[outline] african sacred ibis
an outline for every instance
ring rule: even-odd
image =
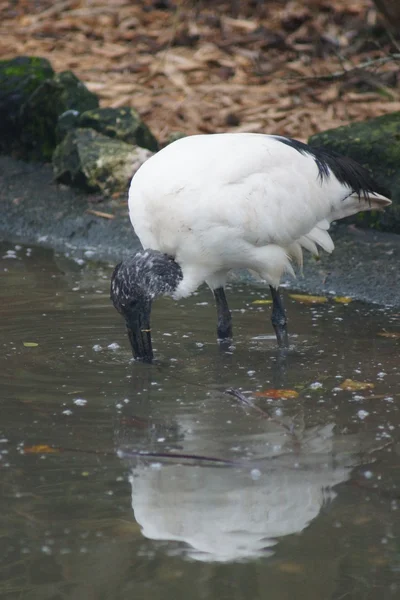
[[[366,210],[381,209],[391,203],[381,192],[367,170],[351,159],[281,136],[247,133],[227,133],[208,135],[197,135],[180,139],[169,145],[146,161],[132,178],[129,194],[129,208],[131,221],[144,249],[116,266],[112,276],[111,298],[115,307],[124,316],[134,357],[149,362],[153,357],[150,328],[150,316],[152,301],[161,294],[169,294],[176,300],[188,296],[206,281],[215,296],[218,318],[218,339],[232,337],[231,317],[224,290],[229,270],[236,268],[248,268],[259,274],[270,286],[273,301],[272,321],[279,345],[287,345],[286,317],[278,289],[283,272],[293,273],[291,259],[302,265],[302,248],[317,254],[317,244],[329,253],[335,248],[327,229],[332,221]]]

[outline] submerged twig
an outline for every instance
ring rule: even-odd
[[[224,391],[224,393],[233,396],[243,404],[248,407],[254,410],[264,418],[276,423],[280,426],[287,430],[289,434],[295,437],[294,430],[294,426],[289,426],[284,423],[279,419],[278,419],[265,410],[256,405],[251,399],[245,397],[243,393],[238,390],[234,388],[229,388]]]
[[[189,460],[201,462],[207,462],[221,465],[222,466],[243,466],[242,462],[215,457],[206,456],[194,454],[163,452],[157,452],[137,451],[131,450],[127,452],[120,450],[117,453],[120,458],[147,458],[170,459]]]

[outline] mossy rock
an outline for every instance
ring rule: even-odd
[[[73,111],[78,115],[87,110],[98,106],[98,100],[72,72],[67,71],[56,74],[53,79],[46,80],[35,90],[21,108],[20,113],[21,134],[20,138],[23,148],[24,158],[36,160],[50,160],[57,143],[56,127],[59,116],[66,112]]]
[[[79,128],[69,132],[64,139],[57,147],[53,155],[53,166],[55,178],[58,182],[81,188],[87,191],[100,191],[104,194],[109,196],[115,193],[126,192],[133,175],[137,170],[153,153],[146,149],[128,144],[120,140],[105,136],[92,129]]]
[[[316,134],[309,139],[309,145],[322,146],[354,159],[369,169],[378,184],[389,191],[393,202],[392,206],[382,212],[362,213],[352,218],[353,222],[383,230],[400,233],[400,112],[395,112],[378,118],[341,127]]]
[[[10,60],[0,61],[0,152],[12,152],[17,144],[21,129],[19,120],[21,107],[26,103],[31,96],[44,81],[53,78],[54,72],[49,61],[43,58],[22,56]]]
[[[94,110],[89,110],[79,116],[78,123],[79,128],[91,128],[109,137],[118,139],[127,143],[139,146],[154,151],[158,151],[158,143],[148,126],[144,123],[136,110],[129,107],[122,107],[120,108],[101,108]]]

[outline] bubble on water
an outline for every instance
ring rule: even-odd
[[[364,420],[369,414],[369,412],[364,410],[359,410],[357,414],[357,415],[360,420]]]
[[[377,375],[378,378],[383,378],[388,374],[384,372],[383,372],[379,372]]]
[[[282,416],[283,414],[283,410],[281,408],[277,408],[275,411],[275,415],[278,416]]]
[[[204,346],[204,344],[200,342],[196,342],[196,347],[201,348],[205,347]]]
[[[84,253],[85,257],[89,258],[93,258],[91,257],[95,256],[95,252],[92,250],[86,250]]]
[[[371,479],[373,476],[373,475],[372,471],[365,471],[364,473],[364,477],[367,479]]]
[[[247,375],[251,377],[255,375],[256,371],[254,370],[249,370],[248,372],[247,370]]]
[[[166,438],[164,437],[159,437],[161,438],[157,438],[157,442],[160,443],[165,442]]]
[[[115,351],[119,349],[120,349],[120,345],[118,343],[114,342],[112,343],[111,343],[106,347],[110,350]]]
[[[260,470],[255,468],[256,469],[252,469],[250,474],[252,479],[252,480],[256,481],[257,480],[261,477],[261,472]]]
[[[96,352],[98,352],[102,350],[103,349],[101,345],[97,344],[95,344],[92,349]]]
[[[45,545],[44,544],[41,548],[41,551],[45,554],[50,555],[52,554],[52,550],[49,546]]]
[[[311,383],[309,387],[312,389],[319,389],[323,387],[323,384],[317,381],[318,382],[315,382]]]
[[[80,406],[85,406],[87,404],[87,400],[82,398],[78,398],[73,401],[75,405]]]
[[[68,409],[65,410],[61,413],[67,416],[69,416],[73,414],[72,410]]]

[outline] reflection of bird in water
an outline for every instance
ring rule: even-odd
[[[153,355],[150,327],[151,301],[166,293],[178,300],[191,294],[205,281],[215,295],[218,317],[217,335],[219,339],[229,339],[232,335],[231,315],[224,290],[230,269],[245,268],[253,270],[270,285],[273,302],[272,321],[279,346],[287,346],[286,318],[278,289],[284,272],[293,273],[291,259],[302,265],[302,253],[304,248],[318,255],[317,244],[330,253],[335,247],[327,231],[331,222],[364,210],[382,209],[391,202],[379,193],[379,185],[373,181],[368,171],[354,161],[285,137],[247,133],[190,136],[174,142],[149,159],[133,177],[129,194],[130,218],[144,249],[116,266],[112,277],[111,297],[116,308],[124,317],[134,357],[151,362]]]
[[[286,434],[275,432],[268,458],[257,461],[248,468],[217,468],[170,464],[138,463],[134,466],[130,480],[132,487],[132,505],[137,522],[141,525],[144,536],[150,539],[186,542],[190,547],[186,554],[197,560],[227,562],[269,554],[280,537],[300,532],[318,515],[322,506],[337,495],[331,487],[347,480],[351,469],[362,461],[362,439],[355,435],[335,436],[333,424],[306,429],[295,452],[287,453]]]

